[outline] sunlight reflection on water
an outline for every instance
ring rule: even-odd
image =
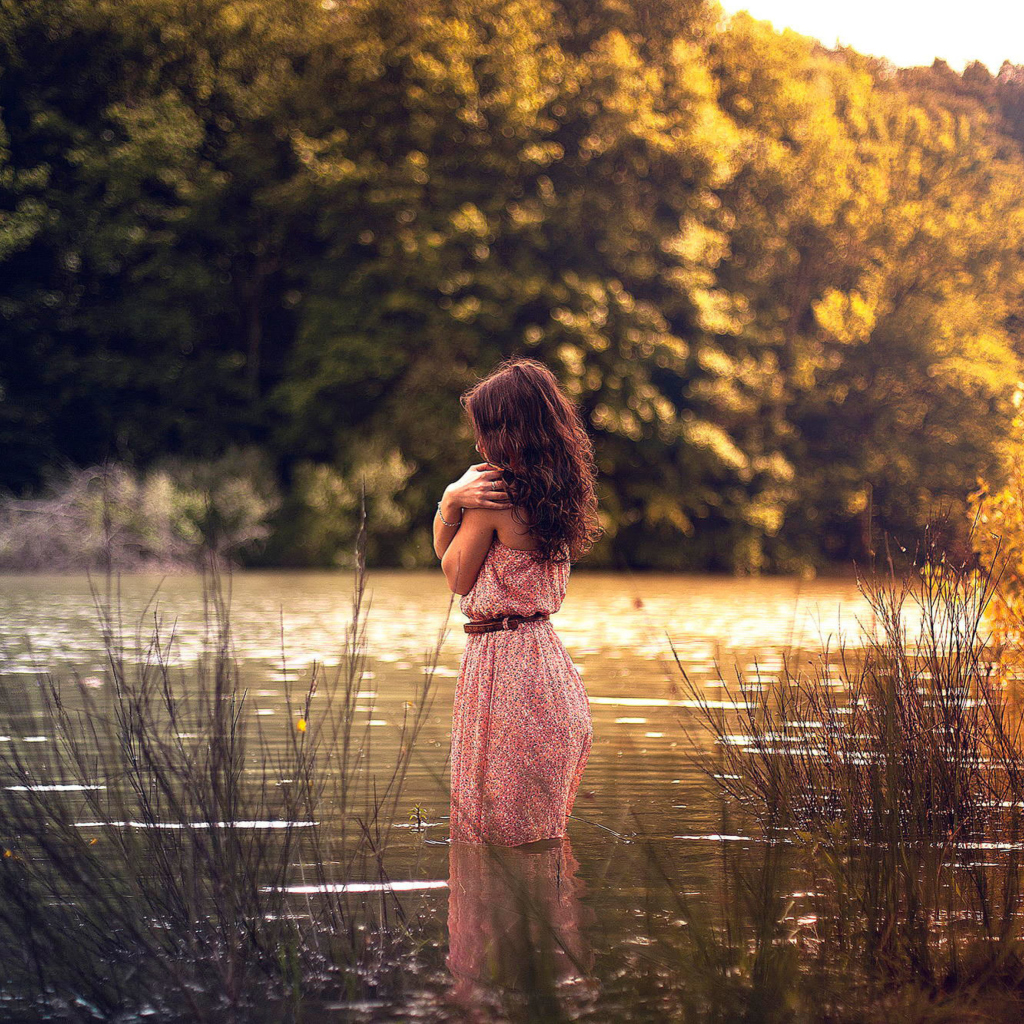
[[[577,868],[582,881],[600,880],[578,903],[596,914],[607,944],[646,945],[651,915],[675,923],[679,908],[651,877],[645,842],[664,850],[671,870],[684,866],[703,886],[685,893],[715,899],[711,868],[727,847],[743,854],[758,845],[746,822],[731,819],[691,756],[709,746],[694,709],[736,711],[741,690],[753,692],[791,666],[811,668],[840,686],[840,672],[819,658],[825,644],[834,657],[841,637],[852,652],[862,647],[859,625],[872,623],[870,608],[851,579],[738,579],[688,574],[575,572],[554,625],[584,679],[594,723],[594,743],[569,825],[571,848],[523,861],[522,870]],[[368,579],[367,660],[349,692],[373,773],[393,764],[434,644],[445,635],[434,677],[434,697],[394,814],[386,853],[388,881],[380,881],[379,864],[344,881],[308,883],[301,863],[282,892],[294,895],[401,892],[438,915],[451,896],[454,963],[468,964],[485,907],[493,901],[490,876],[460,844],[447,844],[447,779],[452,699],[466,636],[441,574],[375,570]],[[288,751],[316,666],[323,668],[314,702],[344,685],[344,637],[351,624],[351,575],[346,572],[242,572],[231,577],[230,607],[232,638],[248,708],[260,733],[276,753]],[[99,705],[113,697],[102,634],[86,577],[0,576],[0,669],[17,688],[37,686],[34,671],[77,672]],[[156,616],[169,662],[187,688],[207,639],[200,582],[194,577],[134,577],[120,580],[126,658],[145,657]],[[248,812],[254,820],[141,822],[127,806],[117,813],[119,827],[165,829],[179,842],[185,829],[234,828],[282,833],[286,828],[310,828],[318,822],[277,820],[272,815],[321,818],[326,831],[340,825],[317,805],[294,812],[263,806]],[[77,791],[106,787],[46,780],[46,759],[52,749],[46,723],[27,714],[2,724],[11,733],[0,737],[41,771],[32,789]],[[814,732],[820,722],[788,722],[793,732],[768,737],[780,747],[818,753]],[[246,769],[246,780],[269,791],[295,782],[276,771],[268,783],[256,764]],[[741,748],[753,741],[740,723],[726,741]],[[905,609],[908,636],[916,635],[913,603]],[[698,701],[684,687],[683,671],[703,695]],[[183,728],[172,733],[183,742],[201,735]],[[978,850],[1009,850],[1005,844],[979,844]],[[80,828],[103,828],[104,822],[83,819]],[[103,811],[79,811],[91,819]]]
[[[870,608],[851,579],[734,578],[693,574],[576,572],[554,625],[586,682],[594,724],[594,743],[570,824],[585,857],[588,844],[606,844],[608,835],[721,833],[719,817],[689,756],[701,734],[689,732],[698,702],[685,692],[680,666],[694,684],[707,690],[707,708],[735,710],[738,677],[752,690],[784,668],[787,659],[808,659],[826,642],[834,651],[841,633],[852,650],[860,644],[856,621],[870,621]],[[354,698],[360,725],[373,740],[372,761],[383,770],[396,752],[432,647],[445,635],[434,678],[435,699],[403,788],[403,806],[421,805],[427,821],[445,823],[452,697],[466,635],[460,627],[464,620],[440,573],[389,571],[370,572],[366,592],[368,657]],[[268,742],[284,750],[317,665],[327,668],[319,692],[339,684],[346,630],[352,627],[352,578],[349,572],[245,571],[225,578],[235,651],[250,710]],[[81,673],[100,697],[109,689],[100,625],[86,576],[9,575],[0,578],[0,660],[5,673],[30,673],[34,667]],[[121,620],[126,658],[145,657],[157,622],[168,663],[187,680],[207,638],[200,581],[192,576],[131,576],[120,579]],[[403,830],[408,864],[430,865],[417,830]],[[45,742],[44,724],[25,721],[21,743]]]
[[[640,835],[720,838],[728,833],[689,754],[700,737],[687,734],[698,702],[686,695],[680,670],[709,694],[706,706],[726,712],[736,708],[734,686],[739,675],[752,687],[785,669],[786,659],[811,659],[826,641],[834,652],[841,632],[852,650],[860,644],[857,621],[870,622],[870,609],[850,579],[732,578],[692,574],[575,572],[554,625],[585,680],[594,722],[594,743],[569,827],[580,860],[603,855],[609,844]],[[372,571],[366,584],[368,657],[355,695],[360,726],[373,738],[372,761],[385,769],[402,739],[401,730],[437,637],[445,637],[434,678],[435,698],[405,783],[399,817],[416,803],[423,809],[424,828],[412,828],[399,819],[390,868],[395,877],[443,877],[446,845],[428,846],[424,827],[446,836],[448,760],[452,698],[465,638],[457,602],[453,602],[440,573]],[[268,741],[284,749],[310,684],[314,663],[327,669],[319,694],[334,684],[351,620],[352,576],[347,572],[246,571],[229,578],[232,638],[251,711]],[[100,698],[110,690],[101,628],[85,576],[0,576],[0,670],[31,687],[33,670],[78,671]],[[201,584],[194,576],[133,576],[119,581],[126,659],[145,655],[157,620],[164,650],[174,632],[167,662],[188,677],[206,641]],[[1,737],[5,742],[44,743],[44,723],[25,720],[23,734]],[[276,827],[251,821],[243,827]]]

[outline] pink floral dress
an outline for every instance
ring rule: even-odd
[[[593,730],[587,694],[579,673],[549,620],[522,623],[514,630],[467,635],[454,698],[451,749],[450,840],[506,846],[563,836],[592,744]],[[473,621],[507,614],[556,613],[565,597],[570,563],[544,562],[535,552],[507,547],[495,537],[472,589],[460,599],[461,612]]]

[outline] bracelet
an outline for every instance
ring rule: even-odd
[[[458,527],[461,523],[461,515],[458,522],[454,523],[450,523],[446,521],[441,510],[441,502],[439,501],[437,505],[437,512],[443,525],[450,527]]]

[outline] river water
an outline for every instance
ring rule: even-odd
[[[638,999],[626,966],[651,943],[652,921],[679,925],[678,882],[660,892],[649,883],[651,850],[677,879],[687,877],[697,892],[712,883],[723,844],[744,844],[692,756],[709,748],[682,673],[712,702],[727,690],[779,673],[784,660],[807,663],[843,639],[854,649],[861,643],[859,623],[871,624],[871,610],[852,579],[736,578],[691,574],[609,573],[576,569],[554,625],[582,674],[592,706],[594,743],[564,845],[524,859],[518,869],[551,891],[550,904],[563,940],[558,956],[604,976],[603,1005],[636,1003],[636,1019],[657,1017],[657,997]],[[405,703],[414,699],[437,640],[444,636],[433,677],[433,702],[398,805],[398,837],[389,848],[388,876],[406,885],[424,913],[446,919],[456,998],[472,1003],[476,996],[468,979],[487,956],[495,937],[486,920],[502,877],[480,860],[481,851],[447,846],[447,764],[452,698],[465,638],[461,616],[440,573],[376,570],[367,577],[366,663],[356,708],[373,743],[373,758],[385,766],[398,746]],[[342,660],[344,633],[352,618],[352,577],[350,572],[244,571],[229,577],[232,636],[250,708],[269,736],[295,729],[285,693],[300,705],[316,662],[330,670]],[[0,578],[0,656],[3,674],[33,687],[38,670],[78,675],[97,693],[110,686],[102,635],[89,582],[84,576],[10,575]],[[121,618],[126,635],[148,636],[159,621],[165,637],[174,629],[171,660],[185,669],[204,645],[203,602],[198,578],[187,576],[131,576],[120,579]],[[29,759],[46,724],[25,719],[0,742],[18,745]],[[408,810],[422,807],[423,828],[411,827]]]

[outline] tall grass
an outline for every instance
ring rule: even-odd
[[[151,629],[125,637],[119,580],[107,573],[104,590],[92,587],[106,650],[105,685],[98,688],[39,669],[34,679],[0,673],[0,731],[12,739],[0,744],[0,947],[4,1020],[34,1017],[44,1005],[67,1019],[109,1019],[130,1011],[192,1021],[271,1019],[297,1019],[304,1000],[316,996],[350,1000],[369,990],[405,929],[403,908],[392,891],[383,891],[375,913],[361,901],[358,911],[344,885],[350,878],[387,880],[384,858],[416,739],[431,708],[441,634],[402,724],[397,755],[380,776],[371,756],[369,720],[356,707],[366,661],[365,522],[357,543],[351,612],[334,672],[315,663],[297,694],[287,686],[288,722],[269,732],[254,714],[240,678],[230,625],[230,584],[212,557],[201,571],[207,636],[194,668],[175,668],[175,631],[154,617]],[[323,889],[300,903],[285,889],[297,880]],[[26,754],[18,738],[28,729],[47,738]]]
[[[872,615],[855,647],[842,637],[834,651],[826,641],[819,656],[802,665],[787,657],[779,675],[722,684],[729,712],[681,672],[717,751],[701,760],[702,767],[731,803],[747,810],[766,844],[792,846],[806,875],[804,887],[810,893],[815,947],[832,968],[884,988],[906,984],[931,993],[1018,990],[1024,981],[1021,869],[1024,758],[1017,681],[986,636],[985,613],[1000,574],[951,563],[929,545],[909,576],[874,569],[857,580]],[[767,888],[792,884],[779,876]]]
[[[583,946],[577,948],[560,866],[530,885],[546,854],[481,850],[466,859],[462,940],[481,973],[450,1006],[426,993],[446,983],[421,973],[440,954],[385,883],[375,903],[345,888],[349,881],[384,883],[407,772],[432,704],[443,633],[427,656],[422,684],[408,704],[394,758],[378,765],[361,690],[367,665],[365,531],[359,532],[349,617],[334,670],[315,663],[300,682],[286,684],[287,722],[269,729],[249,705],[231,630],[231,580],[214,557],[201,566],[206,641],[195,666],[178,667],[176,630],[156,618],[126,635],[118,577],[109,572],[93,591],[107,662],[103,686],[38,670],[34,679],[0,673],[0,736],[45,735],[43,743],[0,742],[0,1019],[122,1020],[142,1014],[167,1021],[298,1020],[319,1007],[417,992],[415,1014],[433,1019],[564,1020],[592,1013],[619,1020],[662,1006],[666,1016],[695,1021],[1005,1020],[1024,992],[1021,868],[1024,755],[1017,652],[988,642],[984,614],[999,577],[928,554],[912,575],[873,571],[859,580],[870,614],[857,641],[785,661],[779,675],[719,684],[714,701],[680,669],[715,746],[699,763],[720,793],[723,835],[750,823],[759,842],[729,847],[698,865],[713,896],[665,867],[665,841],[634,837],[641,862],[625,864],[639,894],[635,930],[602,969],[618,1003],[602,1007]],[[982,998],[997,1009],[971,1017]],[[622,851],[610,846],[604,871]]]

